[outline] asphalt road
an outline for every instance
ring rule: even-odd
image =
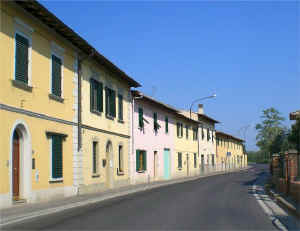
[[[118,198],[79,208],[69,210],[45,217],[41,217],[9,227],[13,229],[46,230],[86,230],[90,229],[101,230],[214,230],[276,230],[252,194],[250,188],[255,179],[261,175],[263,171],[268,171],[265,167],[256,165],[254,169],[226,175],[213,176],[192,181],[158,188]]]

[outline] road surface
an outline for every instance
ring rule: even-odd
[[[188,182],[176,184],[133,194],[118,198],[61,212],[44,217],[40,217],[8,227],[13,229],[42,230],[86,230],[90,229],[103,230],[207,230],[276,230],[252,194],[251,190],[251,186],[256,179],[267,170],[266,166],[259,165],[255,165],[253,169],[225,175],[212,176]]]

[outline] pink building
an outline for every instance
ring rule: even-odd
[[[170,179],[173,165],[171,161],[174,161],[172,157],[174,153],[174,122],[172,114],[177,113],[177,110],[167,105],[157,101],[150,97],[144,95],[138,91],[132,91],[133,100],[132,131],[132,150],[130,164],[131,180],[132,184],[145,183],[157,180],[165,180]]]

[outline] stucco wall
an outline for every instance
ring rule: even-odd
[[[133,183],[139,183],[156,180],[164,179],[164,149],[170,149],[170,171],[173,165],[174,151],[174,123],[173,116],[168,111],[154,105],[148,103],[141,99],[136,99],[134,102],[133,127],[134,143],[134,149],[132,155],[132,173]],[[141,173],[136,172],[136,150],[145,150],[147,153],[147,169],[145,172]],[[143,108],[144,129],[139,129],[139,116],[138,111],[139,107]],[[157,151],[158,159],[158,166],[157,175],[154,180],[154,152]],[[157,133],[154,130],[154,123],[153,114],[155,111],[157,113],[158,123],[161,126]],[[165,119],[166,115],[168,118],[168,122],[169,126],[168,133],[165,132]]]

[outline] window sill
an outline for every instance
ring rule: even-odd
[[[12,85],[23,90],[27,91],[32,92],[32,88],[34,87],[28,85],[28,84],[25,83],[17,80],[12,80]]]
[[[181,169],[183,168],[178,168],[179,171],[183,170]]]
[[[95,110],[91,110],[91,113],[95,114],[99,116],[103,115],[101,114],[103,113]]]
[[[140,170],[142,171],[137,171],[137,173],[145,173],[145,170]]]
[[[106,114],[106,118],[112,120],[114,120],[114,117],[110,115]]]
[[[64,102],[64,99],[59,96],[55,95],[51,93],[48,95],[50,97],[48,98],[59,102],[62,103]]]
[[[124,124],[125,123],[124,120],[122,120],[118,119],[118,122]]]
[[[59,179],[50,179],[49,182],[50,184],[55,183],[63,183],[63,179],[61,178]]]
[[[92,174],[92,178],[99,178],[100,176],[100,174]]]

